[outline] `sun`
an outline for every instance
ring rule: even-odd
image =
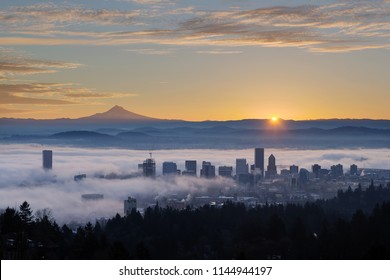
[[[279,118],[275,116],[274,115],[271,119],[271,121],[275,123],[278,122]]]

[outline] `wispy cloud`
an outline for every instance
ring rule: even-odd
[[[17,109],[8,108],[0,106],[0,112],[3,114],[9,114],[7,113],[14,114],[23,113],[27,112],[27,110],[23,110]]]
[[[272,7],[235,12],[231,11],[224,11],[208,13],[203,16],[196,17],[180,23],[182,32],[186,32],[191,36],[208,37],[211,42],[222,45],[253,45],[278,47],[289,46],[302,47],[317,51],[339,52],[372,48],[385,48],[389,46],[388,40],[384,39],[390,37],[390,6],[382,1],[372,3],[364,1],[325,6]]]
[[[122,2],[135,3],[141,5],[154,5],[152,6],[161,5],[175,5],[175,2],[170,0],[117,0],[118,2]]]
[[[151,55],[167,55],[171,54],[176,50],[172,49],[157,49],[147,48],[144,48],[140,49],[127,49],[124,51],[133,52],[138,54]]]
[[[120,98],[133,96],[138,96],[138,94],[133,93],[129,93],[109,92],[103,92],[105,93],[95,92],[91,89],[83,88],[85,89],[70,90],[73,92],[69,93],[65,93],[64,96],[73,99],[92,99],[113,98]]]
[[[221,55],[232,54],[238,54],[243,53],[243,51],[235,50],[227,50],[219,49],[215,49],[213,50],[204,50],[196,51],[196,53],[201,54]]]
[[[121,45],[141,43],[164,45],[227,46],[299,47],[318,52],[344,52],[376,48],[388,48],[390,33],[390,3],[386,1],[344,1],[339,3],[326,5],[278,6],[247,10],[198,11],[193,7],[165,9],[159,13],[152,9],[144,9],[124,11],[118,10],[97,10],[50,5],[36,5],[3,10],[0,14],[1,31],[4,35],[1,44],[6,45],[38,44],[45,45],[70,44]],[[169,3],[169,1],[135,0],[140,4],[154,4]],[[33,35],[36,29],[41,30],[40,34]],[[29,34],[28,38],[21,34]]]
[[[38,104],[59,105],[74,104],[82,102],[84,100],[96,100],[108,98],[121,98],[133,96],[137,96],[137,94],[131,93],[109,92],[100,92],[94,89],[76,87],[76,86],[69,84],[39,83],[26,83],[22,84],[0,84],[0,104]]]
[[[25,55],[21,54],[9,49],[0,48],[0,76],[4,79],[8,79],[14,76],[19,75],[28,75],[42,73],[52,73],[56,72],[60,69],[72,69],[77,68],[81,66],[81,64],[75,63],[71,63],[58,61],[42,60],[30,58]]]
[[[39,105],[37,104],[46,105],[61,105],[72,104],[72,102],[64,100],[54,99],[34,98],[30,97],[18,96],[17,94],[9,93],[2,93],[0,97],[0,104],[22,104]],[[0,85],[0,91],[2,91],[3,85]]]
[[[101,99],[112,98],[122,98],[138,95],[134,93],[108,92],[104,92],[91,88],[82,87],[69,83],[44,83],[32,82],[27,80],[17,81],[13,78],[20,75],[25,76],[33,74],[52,73],[65,69],[74,69],[82,66],[81,64],[58,61],[35,59],[30,57],[24,53],[19,53],[11,49],[0,48],[0,76],[1,80],[0,87],[0,104],[7,105],[18,105],[22,104],[39,105],[60,105],[79,104],[85,102],[97,101]],[[15,109],[10,109],[6,107],[2,107],[2,113],[16,113]]]
[[[130,25],[135,23],[134,20],[140,13],[136,10],[129,11],[111,10],[102,9],[97,10],[71,6],[62,6],[51,4],[35,4],[37,5],[13,7],[7,10],[0,11],[0,21],[4,24],[3,29],[13,30],[24,29],[32,30],[42,24],[43,29],[60,28],[66,28],[70,25],[88,24],[111,25]]]
[[[168,11],[168,14],[177,15],[181,15],[188,14],[193,15],[197,13],[197,12],[194,6],[188,6],[190,7],[179,8]]]

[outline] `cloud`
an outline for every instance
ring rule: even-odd
[[[58,95],[61,91],[62,85],[58,84],[46,83],[26,83],[24,84],[0,84],[0,104],[39,104],[56,105],[60,105],[73,104],[73,102],[61,99],[57,99]],[[45,98],[36,98],[38,97],[47,97]]]
[[[1,45],[60,45],[64,44],[121,45],[143,43],[162,45],[229,46],[297,47],[316,52],[346,52],[369,49],[389,49],[390,25],[390,5],[388,1],[344,1],[340,3],[324,5],[277,6],[256,9],[240,10],[199,11],[192,7],[176,8],[160,10],[146,9],[124,11],[118,10],[96,10],[70,6],[57,6],[53,4],[46,4],[9,8],[0,12],[0,21],[3,25],[2,30],[3,36]],[[140,4],[154,4],[171,3],[168,1],[141,1],[135,1]]]
[[[109,92],[103,93],[95,92],[90,89],[80,89],[76,90],[72,90],[72,93],[67,93],[63,96],[68,97],[74,99],[89,99],[94,98],[98,99],[105,98],[120,98],[132,96],[138,96],[138,94],[133,93],[129,93]]]
[[[4,113],[6,114],[8,113],[15,114],[28,112],[27,110],[11,109],[4,107],[0,107],[0,111],[3,115]]]
[[[170,6],[175,5],[175,2],[170,0],[116,0],[119,2],[123,2],[134,3],[140,5],[144,5],[155,8],[158,8],[166,6]]]
[[[173,2],[168,0],[129,0],[135,3],[142,4],[148,4],[146,5],[150,4],[154,4],[167,3],[173,4]]]
[[[233,54],[240,54],[244,52],[242,51],[225,50],[221,49],[217,49],[213,50],[208,50],[200,51],[196,51],[196,53],[201,54],[209,54],[216,55]]]
[[[390,17],[390,6],[380,2],[373,4],[363,1],[355,4],[347,3],[338,5],[320,6],[274,7],[234,12],[235,11],[207,13],[203,16],[195,17],[181,23],[181,31],[186,32],[191,36],[207,37],[216,44],[225,45],[253,45],[278,47],[289,46],[301,47],[317,51],[348,51],[372,48],[385,48],[389,46],[387,39],[390,35],[390,28],[388,24]]]
[[[120,98],[138,95],[133,93],[109,92],[100,92],[95,89],[80,87],[72,84],[52,83],[39,83],[27,81],[26,82],[12,83],[7,82],[0,83],[0,104],[12,104],[51,105],[59,105],[76,104],[83,100],[110,98]],[[52,73],[65,69],[74,69],[82,66],[81,64],[58,61],[34,59],[29,57],[23,53],[19,53],[10,49],[0,48],[0,78],[5,81],[13,80],[13,77],[22,75],[24,76],[33,74]],[[17,113],[22,112],[12,109],[2,110],[2,113]]]
[[[174,49],[157,49],[147,48],[144,48],[140,49],[128,49],[124,51],[139,53],[137,54],[152,55],[168,55],[173,53],[174,51]]]
[[[171,10],[167,13],[174,15],[183,15],[187,14],[192,15],[196,14],[197,12],[194,6],[188,6],[190,7],[179,8]]]
[[[93,10],[95,9],[87,9],[76,6],[63,6],[51,4],[36,4],[36,5],[12,7],[7,10],[0,11],[0,21],[12,30],[18,30],[22,27],[32,30],[42,24],[44,29],[63,28],[69,25],[88,24],[111,25],[118,25],[116,24],[127,25],[134,24],[134,19],[139,15],[139,11],[135,10],[131,11],[109,10],[105,9]]]
[[[0,104],[39,104],[58,105],[75,104],[80,102],[80,100],[86,99],[90,100],[91,99],[114,98],[121,98],[133,96],[137,96],[137,94],[131,93],[109,92],[99,92],[93,89],[76,87],[71,84],[40,83],[25,83],[23,84],[0,84]]]
[[[19,53],[10,49],[0,48],[0,76],[4,79],[10,79],[15,76],[20,75],[27,75],[43,73],[52,73],[56,72],[60,69],[73,69],[82,66],[81,64],[58,61],[44,60],[34,59],[29,57],[22,53]]]
[[[66,100],[50,99],[36,98],[19,96],[15,94],[7,93],[2,93],[0,97],[0,104],[31,104],[38,105],[36,104],[55,105],[60,105],[73,104],[73,102],[67,101]],[[2,89],[2,85],[0,85],[0,93]],[[11,111],[7,111],[12,113],[12,109]]]

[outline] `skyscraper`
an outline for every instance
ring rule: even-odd
[[[357,165],[353,164],[350,166],[350,175],[358,175],[358,169]]]
[[[162,171],[163,175],[176,175],[178,174],[177,165],[176,163],[172,162],[163,162],[163,169]]]
[[[147,158],[143,163],[143,176],[148,177],[153,177],[153,179],[156,175],[156,164],[153,158]]]
[[[53,154],[51,150],[44,150],[42,151],[43,167],[45,169],[52,169],[52,158]]]
[[[218,175],[224,177],[232,177],[233,167],[231,166],[220,166],[218,169]]]
[[[310,174],[308,170],[303,168],[301,168],[299,172],[299,181],[301,185],[305,185],[309,180],[310,178]]]
[[[136,210],[137,210],[137,201],[136,199],[132,197],[128,197],[128,199],[126,200],[124,200],[124,214],[126,215],[130,215],[133,209]]]
[[[237,177],[242,174],[248,174],[248,165],[246,161],[246,159],[236,159],[236,173]]]
[[[334,178],[338,178],[343,176],[344,174],[343,169],[343,165],[339,164],[331,166],[331,174]]]
[[[267,170],[267,175],[268,177],[272,177],[277,175],[276,160],[273,154],[272,154],[269,156]]]
[[[261,177],[264,177],[264,148],[255,148],[255,161],[254,163],[255,167],[255,172],[257,168],[258,171],[259,170]]]
[[[189,175],[196,176],[197,174],[197,161],[195,160],[186,160],[185,163],[185,172],[184,170],[183,175]]]
[[[299,168],[299,167],[295,165],[291,165],[290,168],[290,174],[298,174]]]
[[[209,162],[203,161],[202,163],[202,167],[200,175],[202,176],[200,177],[210,178],[214,178],[215,176],[215,166],[211,165],[211,163]]]
[[[321,166],[319,164],[315,164],[313,165],[312,166],[312,171],[315,177],[316,178],[320,178],[320,176]]]

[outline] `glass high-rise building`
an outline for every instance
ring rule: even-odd
[[[155,159],[149,158],[143,162],[143,176],[148,177],[153,177],[153,179],[156,175],[156,164],[154,160]]]
[[[185,163],[185,170],[183,174],[184,175],[189,175],[196,176],[197,174],[197,161],[195,160],[186,160]]]
[[[268,160],[267,174],[269,177],[276,176],[277,174],[276,160],[274,155],[272,154],[271,154]]]
[[[43,168],[46,169],[52,169],[52,160],[53,152],[50,150],[43,150],[42,152]]]
[[[218,169],[218,175],[224,177],[232,177],[233,169],[233,167],[231,166],[220,166]]]
[[[354,164],[353,163],[350,167],[350,175],[358,175],[358,166]]]
[[[243,159],[236,159],[236,174],[237,176],[243,174],[248,174],[248,165],[246,159],[242,158]]]
[[[209,162],[203,161],[202,164],[202,168],[200,172],[200,176],[202,177],[209,178],[214,178],[215,176],[215,166],[214,166]]]
[[[289,170],[290,172],[290,174],[298,174],[299,170],[299,167],[295,165],[291,165]]]
[[[163,162],[163,169],[162,171],[163,175],[177,175],[178,170],[177,169],[177,164],[173,162]]]
[[[254,163],[255,167],[255,171],[256,169],[260,170],[260,173],[263,178],[264,176],[264,148],[255,148],[255,165]]]

